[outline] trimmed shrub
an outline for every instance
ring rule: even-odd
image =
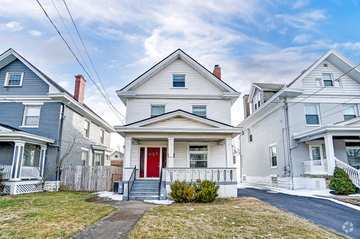
[[[196,202],[206,203],[213,202],[216,198],[218,196],[217,191],[218,193],[219,186],[214,183],[216,182],[212,182],[208,180],[205,180],[196,185]]]
[[[171,186],[171,191],[170,195],[172,199],[176,202],[181,203],[185,203],[192,202],[194,201],[196,196],[195,193],[196,193],[195,190],[194,186],[185,182],[183,182],[176,180]]]
[[[171,190],[170,195],[172,199],[176,202],[181,203],[198,202],[205,203],[214,201],[218,195],[217,192],[219,187],[213,182],[206,180],[193,184],[185,183],[187,182],[175,181],[171,186]]]
[[[355,193],[357,190],[356,186],[353,184],[348,175],[344,170],[339,168],[335,168],[334,174],[332,178],[331,176],[329,187],[330,187],[330,189],[334,190],[334,193],[340,195],[347,195]]]

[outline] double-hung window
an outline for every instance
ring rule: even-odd
[[[334,86],[333,77],[331,73],[323,73],[322,75],[323,83],[324,87],[332,87]]]
[[[356,105],[352,104],[347,104],[349,105],[345,105],[344,108],[343,115],[344,113],[344,121],[349,120],[356,117],[357,115],[356,109]]]
[[[24,111],[23,124],[22,126],[29,127],[38,127],[40,122],[40,119],[41,105],[25,105]]]
[[[84,120],[83,124],[83,128],[84,136],[88,138],[89,138],[90,134],[90,122],[88,120]]]
[[[186,87],[185,82],[185,74],[173,74],[172,77],[172,87],[175,88],[184,88]]]
[[[269,151],[271,163],[271,167],[277,167],[278,162],[277,158],[278,156],[277,152],[277,148],[276,145],[273,145],[269,146]]]
[[[193,105],[192,108],[192,113],[199,116],[204,117],[208,116],[207,115],[207,109],[206,105]]]
[[[104,144],[105,138],[105,132],[102,128],[100,131],[100,143],[103,144]]]
[[[306,124],[309,125],[320,125],[319,107],[319,105],[317,104],[305,104],[305,114]]]
[[[82,149],[81,156],[82,166],[88,166],[89,158],[89,151],[84,149],[83,151]]]
[[[13,87],[22,86],[22,82],[24,73],[22,72],[7,72],[5,78],[5,82],[4,86],[11,87]]]
[[[208,154],[208,146],[206,145],[190,145],[189,148],[190,166],[190,168],[207,168]]]
[[[157,116],[165,113],[165,105],[151,105],[151,117]]]

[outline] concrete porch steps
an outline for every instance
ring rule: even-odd
[[[135,179],[134,183],[130,192],[129,199],[132,200],[154,200],[159,199],[158,191],[159,189],[159,180],[151,180]]]

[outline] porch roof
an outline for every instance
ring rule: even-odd
[[[330,134],[334,136],[360,136],[360,126],[356,126],[356,125],[352,126],[342,125],[332,125],[330,126],[324,126],[300,133],[294,134],[293,136],[294,140],[301,141],[299,142],[304,142],[324,137],[326,134]]]
[[[174,111],[169,112],[153,117],[151,117],[135,122],[122,126],[115,126],[115,129],[121,134],[133,132],[131,133],[205,133],[220,134],[238,134],[241,132],[241,128],[234,127],[228,124],[224,123],[211,119],[199,116],[183,110],[179,109]],[[166,127],[157,125],[155,124],[157,123],[178,118],[178,117],[194,122],[199,123],[199,125],[195,124],[187,125],[176,123],[172,125],[167,125]]]
[[[53,143],[56,142],[52,139],[37,135],[29,133],[26,132],[4,124],[0,124],[0,142],[22,140],[26,142],[42,144]]]

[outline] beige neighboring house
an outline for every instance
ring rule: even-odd
[[[125,139],[124,166],[123,176],[125,194],[129,199],[164,198],[169,192],[170,184],[177,180],[183,180],[190,182],[207,179],[214,181],[220,186],[219,193],[221,197],[237,196],[237,184],[236,167],[233,156],[232,139],[239,134],[240,129],[231,125],[231,107],[238,98],[240,94],[221,79],[221,68],[216,64],[212,73],[180,49],[178,49],[117,92],[118,95],[127,108],[126,121],[125,125],[114,127]]]

